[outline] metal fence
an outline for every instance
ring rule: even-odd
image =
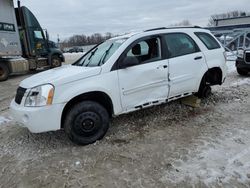
[[[246,28],[248,29],[240,29],[228,30],[224,30],[212,31],[212,32],[223,45],[227,52],[228,58],[228,60],[235,60],[240,52],[238,51],[244,49],[242,50],[249,49],[250,47],[250,28]]]

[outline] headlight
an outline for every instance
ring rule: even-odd
[[[241,58],[245,57],[244,56],[244,50],[243,49],[239,49],[238,51],[238,55],[237,56]]]
[[[25,101],[25,106],[30,107],[38,107],[42,106],[51,105],[53,100],[54,94],[54,86],[47,84],[48,85],[43,85],[32,88],[29,92]]]

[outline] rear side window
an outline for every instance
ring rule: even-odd
[[[202,32],[195,32],[195,35],[203,42],[206,47],[210,50],[221,48],[221,46],[219,44],[210,34]]]
[[[184,55],[186,55],[198,52],[200,51],[197,45],[191,37],[186,34],[182,33],[172,33],[164,36],[164,38],[167,44],[168,50],[169,58],[172,58]]]

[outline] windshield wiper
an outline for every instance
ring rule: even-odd
[[[114,43],[113,42],[110,46],[105,52],[101,58],[98,64],[98,66],[99,66],[104,63],[104,61],[107,56],[109,52],[113,46]]]
[[[91,51],[91,54],[89,58],[88,59],[89,62],[86,64],[86,67],[90,64],[91,60],[91,59],[94,55],[98,49],[97,47],[92,53]]]

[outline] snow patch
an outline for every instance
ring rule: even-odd
[[[2,116],[0,116],[0,125],[7,123],[11,121],[11,118],[6,118]]]
[[[246,79],[239,80],[235,82],[232,83],[232,86],[239,86],[247,84],[250,85],[250,78],[244,78]]]
[[[235,61],[237,58],[237,51],[232,51],[234,52],[227,52],[226,54],[228,62],[229,61]]]
[[[228,73],[231,73],[236,71],[235,61],[227,61],[226,64],[228,69]]]
[[[196,184],[200,182],[200,181],[204,182],[207,186],[211,186],[215,183],[229,183],[233,179],[237,179],[238,182],[244,183],[249,181],[249,175],[250,163],[249,159],[250,153],[250,144],[249,131],[238,131],[238,136],[232,137],[228,137],[228,135],[224,135],[224,140],[217,140],[221,143],[212,146],[210,141],[200,140],[203,142],[203,146],[200,146],[193,151],[194,155],[193,157],[189,157],[187,161],[176,160],[172,165],[174,169],[165,171],[165,175],[159,180],[163,182],[181,183],[186,180],[190,180],[192,184]],[[199,153],[197,152],[202,151],[201,153],[195,155],[195,152]]]
[[[85,52],[83,53],[64,53],[65,61],[66,64],[71,64],[78,60],[80,58],[85,54]]]

